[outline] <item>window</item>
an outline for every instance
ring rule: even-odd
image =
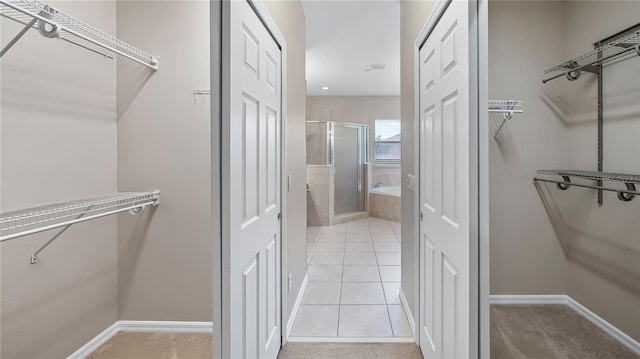
[[[386,119],[382,120],[378,119],[375,122],[375,155],[374,159],[376,164],[388,164],[399,165],[401,158],[401,123],[399,119]]]

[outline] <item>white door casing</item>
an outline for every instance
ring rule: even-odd
[[[419,201],[420,220],[419,233],[420,262],[419,269],[419,343],[425,358],[468,358],[476,356],[477,344],[477,328],[474,328],[477,294],[473,287],[475,283],[472,255],[474,251],[472,247],[476,224],[472,216],[476,215],[473,185],[477,183],[473,153],[477,153],[473,121],[471,80],[470,41],[470,10],[475,2],[451,1],[433,28],[419,52],[419,170],[420,178]]]
[[[227,2],[229,35],[228,74],[229,91],[227,107],[230,119],[223,126],[223,168],[227,167],[229,172],[223,174],[223,229],[222,270],[222,301],[223,321],[222,356],[226,358],[276,358],[281,346],[281,257],[282,235],[281,231],[282,147],[282,55],[278,45],[249,3],[243,0]]]

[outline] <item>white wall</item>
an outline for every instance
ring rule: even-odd
[[[42,37],[35,31],[30,31],[2,57],[1,66],[0,140],[1,164],[0,186],[2,211],[88,197],[116,191],[117,156],[116,107],[116,62],[70,44]],[[2,330],[2,358],[61,358],[67,356],[118,319],[117,294],[117,221],[115,216],[74,225],[41,253],[37,264],[30,264],[30,255],[54,235],[56,230],[2,242],[1,277],[2,311],[0,319]],[[116,31],[116,4],[112,1],[55,1],[50,4],[112,34]],[[2,47],[23,27],[2,17],[1,24]]]

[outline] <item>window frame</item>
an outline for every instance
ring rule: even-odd
[[[393,117],[394,118],[378,118],[374,119],[373,124],[374,131],[373,132],[373,163],[375,167],[398,168],[401,166],[402,154],[401,146],[402,146],[402,131],[400,130],[399,134],[401,137],[400,141],[378,141],[377,138],[378,121],[397,121],[401,126],[401,119]],[[400,155],[398,159],[378,159],[377,156],[376,146],[378,142],[383,143],[390,143],[399,144],[400,150]]]

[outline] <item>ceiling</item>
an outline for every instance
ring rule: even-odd
[[[400,0],[341,0],[301,0],[306,17],[306,75],[308,95],[350,96],[354,95],[365,96],[400,96]],[[387,64],[384,70],[370,69],[372,64]]]

